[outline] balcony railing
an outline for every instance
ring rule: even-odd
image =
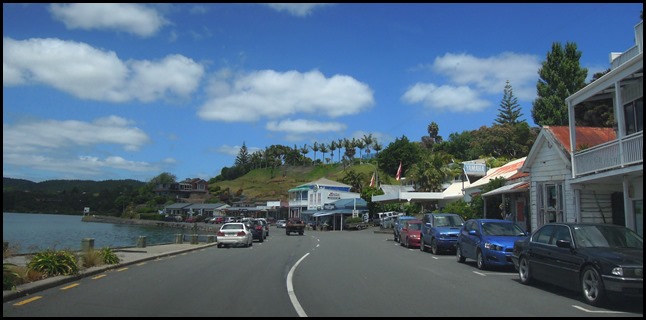
[[[639,54],[643,52],[643,22],[640,22],[635,28],[635,40],[636,44],[632,47],[626,51],[617,56],[611,62],[611,69],[614,69],[618,67],[631,59]]]
[[[627,136],[620,140],[616,140],[593,147],[574,154],[575,172],[575,177],[588,174],[611,170],[638,163],[643,163],[643,131]],[[620,153],[620,144],[622,149]]]

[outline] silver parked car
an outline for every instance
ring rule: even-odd
[[[253,244],[253,237],[252,233],[247,224],[240,222],[234,222],[232,223],[226,223],[222,225],[217,233],[217,244],[218,248],[226,247],[231,246],[237,246],[241,245],[245,247],[251,247]]]

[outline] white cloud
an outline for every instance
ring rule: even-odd
[[[448,53],[441,57],[437,57],[432,66],[432,70],[446,77],[453,83],[460,86],[465,85],[473,86],[475,90],[488,94],[498,94],[502,97],[506,81],[509,80],[515,96],[520,100],[528,101],[533,99],[536,95],[535,88],[538,77],[538,71],[541,66],[538,56],[526,54],[507,53],[487,58],[480,58],[465,54],[456,54]]]
[[[307,16],[311,14],[315,8],[331,5],[327,3],[271,3],[267,4],[264,4],[275,10],[280,12],[285,11],[295,16],[303,17]]]
[[[116,116],[112,116],[104,118],[100,118],[91,123],[73,120],[60,121],[56,120],[35,121],[13,125],[3,124],[3,152],[46,152],[50,150],[67,149],[79,146],[90,146],[102,144],[115,144],[120,145],[126,150],[139,150],[141,146],[149,142],[149,137],[141,130],[135,127],[129,127],[130,121]]]
[[[276,121],[271,121],[267,123],[266,128],[270,131],[277,131],[291,133],[297,133],[302,134],[306,133],[335,132],[344,131],[347,125],[336,122],[324,122],[302,119],[293,120],[287,119],[288,120]]]
[[[140,4],[124,3],[76,3],[74,4],[51,4],[49,8],[54,18],[63,22],[68,29],[77,29],[90,30],[94,29],[123,31],[145,37],[151,36],[168,23],[160,13],[148,6]]]
[[[211,83],[208,91],[214,96],[199,109],[198,114],[202,119],[232,122],[252,122],[264,117],[269,118],[278,118],[299,113],[333,117],[356,114],[370,108],[374,103],[373,91],[365,84],[360,82],[349,76],[337,75],[327,78],[320,71],[312,71],[304,73],[291,71],[281,73],[271,70],[262,70],[243,75],[234,76],[230,79],[230,73],[224,72]]]
[[[467,111],[481,111],[491,106],[491,102],[483,96],[503,97],[505,84],[509,80],[515,97],[520,101],[532,101],[536,95],[535,85],[538,80],[538,71],[541,66],[538,56],[512,53],[504,53],[490,58],[479,58],[471,55],[447,53],[443,56],[437,57],[432,65],[424,67],[448,79],[447,84],[439,85],[419,82],[409,88],[402,97],[403,102],[414,104],[420,103],[431,109],[442,111],[462,112]]]
[[[13,125],[3,124],[3,167],[19,172],[26,170],[32,172],[43,170],[54,172],[59,176],[72,178],[82,176],[105,176],[106,172],[115,169],[126,170],[132,173],[140,172],[156,172],[160,170],[158,166],[145,162],[128,160],[120,156],[109,155],[102,157],[87,154],[94,153],[105,153],[101,148],[107,145],[116,145],[127,151],[136,151],[149,141],[149,137],[141,130],[132,126],[132,122],[117,116],[96,119],[93,123],[73,120],[62,121],[52,120],[33,121]]]
[[[417,83],[405,92],[402,98],[404,102],[412,104],[420,103],[431,109],[442,111],[460,112],[465,111],[476,111],[484,109],[490,105],[489,101],[479,98],[477,92],[465,86],[458,87],[445,85],[439,86],[432,84]]]
[[[137,99],[145,102],[175,96],[186,98],[197,88],[204,73],[204,67],[190,59],[180,55],[169,55],[160,61],[136,60],[125,62],[121,61],[114,52],[100,50],[83,43],[53,39],[40,39],[36,38],[20,41],[9,38],[3,38],[3,86],[13,85],[41,83],[71,94],[78,98],[114,102],[122,102]]]

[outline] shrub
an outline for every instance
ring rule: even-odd
[[[103,264],[103,259],[99,251],[92,249],[90,249],[85,251],[80,254],[80,259],[82,262],[82,266],[87,268],[95,266],[98,266]]]
[[[73,275],[78,274],[79,268],[76,255],[68,250],[63,250],[57,251],[51,250],[47,250],[42,252],[36,253],[30,261],[27,266],[28,269],[40,272],[46,277],[62,275]]]
[[[20,279],[21,280],[19,275],[15,270],[16,265],[9,263],[3,263],[3,290],[9,290],[14,289],[17,284],[19,284]]]
[[[102,248],[100,252],[100,256],[102,257],[103,263],[108,264],[116,264],[120,262],[120,258],[116,255],[112,249],[108,247],[104,247],[106,248]]]

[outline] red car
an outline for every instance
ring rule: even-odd
[[[408,248],[415,247],[420,247],[421,233],[422,221],[417,219],[413,219],[411,220],[407,220],[403,221],[403,226],[400,232],[399,240],[400,245]]]

